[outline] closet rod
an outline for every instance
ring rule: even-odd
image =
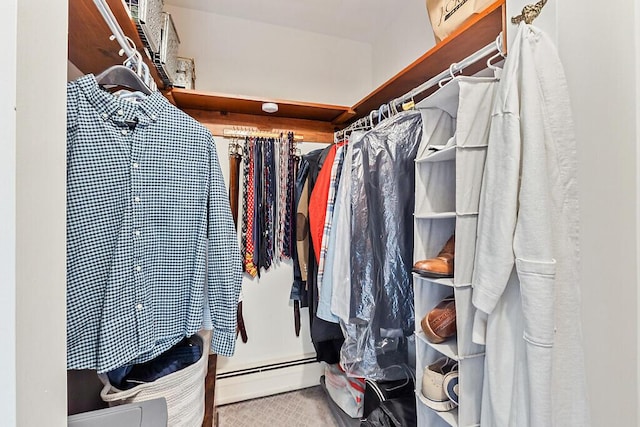
[[[227,129],[223,129],[223,136],[226,137],[238,138],[251,137],[274,138],[280,138],[283,133],[275,132],[270,132],[254,130],[245,130]],[[301,135],[294,134],[294,140],[300,142],[304,140],[304,137]]]
[[[491,54],[498,52],[504,56],[504,52],[502,46],[503,33],[501,32],[493,43],[487,45],[460,61],[451,64],[449,68],[428,80],[404,95],[400,97],[393,99],[389,103],[381,105],[378,110],[372,110],[369,115],[362,117],[345,128],[334,133],[334,142],[339,140],[348,132],[363,126],[373,126],[373,118],[381,116],[384,113],[391,113],[394,111],[398,111],[398,107],[423,92],[435,86],[445,79],[453,77],[455,73],[459,72]]]
[[[388,105],[394,107],[401,105],[406,102],[413,99],[414,97],[438,84],[444,79],[454,76],[455,73],[460,72],[464,69],[474,64],[480,60],[493,53],[498,52],[503,53],[502,46],[502,31],[497,37],[495,42],[491,43],[465,58],[459,62],[452,63],[450,67],[404,95],[391,101]]]
[[[115,39],[121,47],[120,55],[126,55],[125,66],[130,68],[135,67],[134,70],[143,81],[146,86],[152,91],[157,91],[157,85],[151,75],[149,67],[143,60],[141,53],[137,51],[135,44],[130,38],[126,36],[120,25],[114,15],[106,0],[93,0],[96,7],[102,16],[105,22],[113,34],[110,38],[111,40]]]
[[[134,56],[137,52],[127,40],[127,38],[106,1],[107,0],[94,0],[94,3],[106,22],[114,37],[121,47],[127,57],[130,58]]]

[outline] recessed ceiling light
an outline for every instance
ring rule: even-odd
[[[275,103],[270,102],[266,102],[262,104],[262,110],[267,113],[274,113],[278,111],[278,105]]]

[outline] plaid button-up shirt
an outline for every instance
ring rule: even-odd
[[[321,243],[321,249],[318,263],[317,284],[319,289],[322,287],[327,253],[329,246],[329,238],[333,220],[333,215],[337,190],[341,174],[345,151],[344,144],[343,146],[338,147],[334,161],[332,165],[330,179],[329,190],[326,210],[326,214]]]
[[[208,304],[214,328],[211,350],[226,357],[233,354],[235,345],[236,309],[241,283],[241,263],[235,229],[213,139],[208,130],[176,108],[157,92],[136,103],[119,98],[100,89],[93,75],[88,75],[68,84],[67,115],[67,369],[95,369],[101,373],[128,364],[150,360],[202,327],[204,304]],[[208,300],[204,301],[206,283]]]

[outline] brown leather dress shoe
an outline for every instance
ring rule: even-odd
[[[421,327],[427,339],[433,343],[440,343],[455,335],[457,331],[455,299],[451,296],[443,300],[432,309],[421,321]]]
[[[422,276],[437,278],[446,278],[453,277],[454,269],[455,236],[455,235],[454,233],[436,257],[434,258],[419,261],[414,264],[412,271]]]

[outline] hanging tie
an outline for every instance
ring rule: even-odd
[[[257,275],[257,269],[254,262],[255,238],[254,234],[255,230],[255,193],[254,189],[255,173],[255,154],[254,149],[255,143],[252,138],[246,145],[247,150],[248,168],[248,175],[247,184],[245,188],[247,192],[247,205],[244,213],[247,225],[245,237],[245,246],[244,266],[247,273],[253,277]]]
[[[297,167],[294,142],[294,134],[290,131],[287,136],[286,147],[285,149],[288,153],[287,157],[286,202],[286,209],[284,223],[284,229],[285,230],[282,257],[291,258],[292,254],[293,246],[295,243],[294,237],[292,232],[293,226],[293,214],[296,208],[294,205],[295,201],[294,197],[295,193],[295,182],[297,171]]]
[[[241,255],[244,262],[247,252],[248,221],[248,209],[249,187],[250,154],[249,151],[249,139],[245,138],[244,144],[242,148],[242,170],[243,174],[242,179],[242,204],[241,209]]]
[[[275,187],[275,173],[274,154],[273,150],[274,146],[274,140],[270,138],[263,141],[263,153],[264,162],[263,166],[264,188],[262,214],[263,212],[263,231],[262,252],[264,255],[260,266],[269,269],[272,263],[273,258],[274,238],[274,219]]]
[[[278,234],[277,238],[278,242],[276,254],[278,259],[289,258],[286,254],[288,250],[285,243],[286,231],[287,197],[288,161],[289,163],[288,155],[289,153],[287,139],[281,135],[278,145],[278,230]]]

